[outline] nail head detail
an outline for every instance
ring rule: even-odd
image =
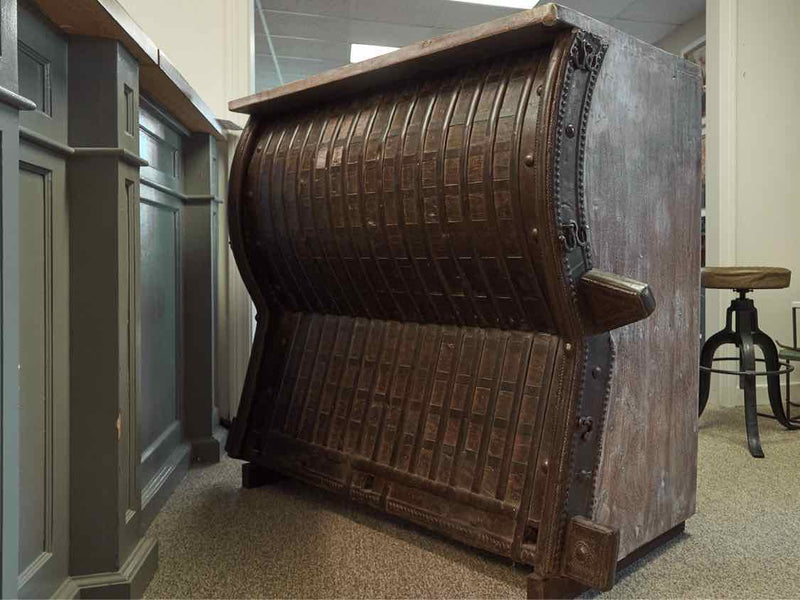
[[[525,165],[528,166],[533,166],[534,162],[534,157],[532,153],[528,153],[524,158]]]

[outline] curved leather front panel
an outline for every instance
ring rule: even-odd
[[[394,89],[314,112],[288,116],[261,126],[247,172],[241,212],[242,233],[250,265],[268,303],[284,309],[413,322],[467,325],[552,332],[553,320],[544,289],[544,266],[537,256],[541,224],[537,223],[537,198],[520,194],[520,178],[533,179],[532,150],[520,148],[521,131],[537,125],[541,87],[550,55],[549,49],[479,65],[459,75],[403,84]]]

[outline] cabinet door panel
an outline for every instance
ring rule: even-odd
[[[180,230],[179,211],[167,204],[142,200],[140,207],[141,346],[141,391],[138,411],[139,447],[142,452],[142,483],[145,487],[163,460],[174,447],[173,438],[180,442],[179,425],[180,361]]]
[[[19,332],[20,348],[20,532],[19,552],[20,597],[36,597],[50,595],[67,575],[68,527],[69,384],[68,371],[68,251],[64,162],[38,149],[24,145],[21,149],[19,226],[20,246]]]

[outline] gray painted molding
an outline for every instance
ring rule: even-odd
[[[67,577],[52,595],[53,598],[72,600],[71,599],[80,597],[80,589],[73,578]]]
[[[207,201],[222,202],[216,196],[210,195],[188,195],[180,192],[149,179],[142,177],[140,177],[140,185],[145,185],[187,203],[190,202],[195,202],[197,203]]]
[[[191,137],[191,132],[174,118],[169,112],[159,106],[156,102],[143,94],[140,97],[140,106],[156,114],[157,117],[174,130],[185,137]]]
[[[191,458],[191,445],[183,441],[171,453],[158,473],[152,477],[141,493],[140,527],[144,530],[148,527],[177,486],[183,479],[188,471]]]
[[[203,202],[211,202],[213,201],[220,202],[216,196],[208,194],[202,194],[194,195],[190,194],[185,196],[185,201],[190,202],[202,203]]]
[[[149,166],[148,161],[124,148],[118,147],[97,148],[95,147],[74,147],[74,154],[77,156],[114,156],[131,165],[137,167],[144,167]]]
[[[118,147],[99,148],[87,147],[71,147],[49,137],[38,133],[26,127],[20,126],[19,131],[20,139],[25,140],[61,155],[68,156],[110,156],[119,158],[124,162],[135,167],[144,167],[149,166],[148,161],[124,148]]]
[[[156,540],[146,537],[141,539],[119,571],[71,577],[69,580],[79,593],[81,598],[132,598],[141,597],[147,584],[157,568],[158,562],[158,545]],[[53,597],[62,597],[57,594]]]
[[[19,126],[19,136],[21,140],[24,140],[60,155],[65,156],[69,156],[75,153],[75,149],[49,137],[36,132],[24,126]]]
[[[30,100],[4,87],[0,86],[0,103],[2,103],[22,111],[31,111],[36,109],[36,104]]]
[[[154,497],[161,491],[165,484],[176,471],[181,463],[188,453],[189,447],[186,443],[182,443],[173,452],[162,467],[153,477],[142,490],[141,497],[142,510],[145,510]]]

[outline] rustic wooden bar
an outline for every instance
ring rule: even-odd
[[[237,263],[258,311],[258,327],[238,417],[229,438],[228,453],[245,460],[244,485],[266,483],[282,472],[532,567],[529,596],[552,597],[576,594],[586,587],[610,589],[617,567],[680,532],[695,508],[700,240],[700,72],[695,66],[571,10],[549,4],[232,102],[231,109],[252,114],[234,157],[229,202],[230,237]]]

